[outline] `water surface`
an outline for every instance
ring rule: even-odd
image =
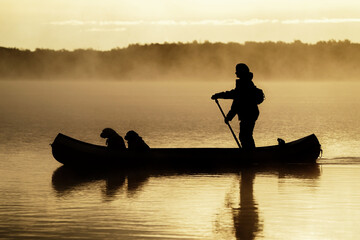
[[[58,132],[86,141],[98,144],[105,144],[99,135],[103,128],[112,127],[122,135],[131,129],[137,131],[151,147],[237,147],[235,142],[223,121],[216,105],[210,98],[212,93],[233,88],[233,82],[213,83],[154,83],[78,82],[0,82],[0,238],[9,239],[174,239],[356,239],[360,234],[358,227],[360,223],[360,126],[358,122],[360,118],[360,83],[301,83],[297,82],[257,83],[265,91],[266,99],[260,106],[260,115],[254,134],[257,146],[274,145],[278,137],[290,141],[312,133],[317,135],[324,151],[323,156],[316,165],[299,165],[283,167],[257,167],[221,172],[155,172],[136,171],[130,172],[115,171],[110,173],[78,172],[63,167],[52,158],[50,145]],[[229,100],[219,100],[225,111],[229,109]],[[231,124],[237,133],[239,123],[234,119]]]

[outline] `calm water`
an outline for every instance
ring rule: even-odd
[[[137,131],[151,147],[237,147],[215,103],[209,99],[212,93],[232,88],[234,83],[230,81],[222,83],[172,83],[56,82],[0,82],[0,239],[246,239],[357,239],[360,234],[360,127],[360,83],[257,83],[265,92],[267,99],[260,107],[261,114],[256,126],[254,136],[258,146],[277,144],[277,137],[290,141],[315,132],[325,153],[316,166],[289,166],[281,168],[260,168],[237,169],[232,172],[176,172],[116,172],[109,174],[75,172],[63,167],[52,158],[50,145],[58,131],[85,141],[100,144],[105,144],[99,135],[103,128],[112,127],[122,135],[131,129]],[[219,100],[225,111],[229,109],[230,101]],[[232,123],[233,128],[238,132],[238,124],[235,118]]]

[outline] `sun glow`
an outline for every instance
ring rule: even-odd
[[[246,3],[242,1],[226,0],[221,1],[189,0],[178,1],[172,0],[140,0],[135,2],[126,0],[117,1],[111,0],[100,1],[86,0],[71,1],[67,0],[42,1],[38,0],[0,0],[0,46],[26,48],[32,49],[39,48],[69,49],[82,48],[109,49],[126,46],[132,43],[170,42],[215,41],[227,42],[262,41],[284,41],[291,42],[297,39],[307,42],[314,42],[331,39],[340,40],[348,39],[356,42],[360,42],[360,33],[353,30],[359,27],[360,23],[358,16],[360,5],[358,1],[347,0],[339,2],[330,0],[322,1],[299,0],[293,1],[278,0],[274,1],[256,0]]]

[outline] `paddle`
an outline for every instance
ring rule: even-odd
[[[231,126],[229,122],[226,122],[226,123],[228,126],[237,144],[240,149],[241,147],[241,146],[234,132],[233,131]],[[215,99],[215,101],[219,108],[225,120],[226,117],[217,99]]]

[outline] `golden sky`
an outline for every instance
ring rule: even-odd
[[[265,0],[160,0],[0,0],[0,46],[31,49],[40,48],[63,49],[91,48],[105,50],[126,46],[133,43],[149,43],[206,41],[215,42],[276,41],[291,42],[295,40],[312,43],[323,40],[341,40],[348,39],[353,42],[360,42],[360,0]]]

